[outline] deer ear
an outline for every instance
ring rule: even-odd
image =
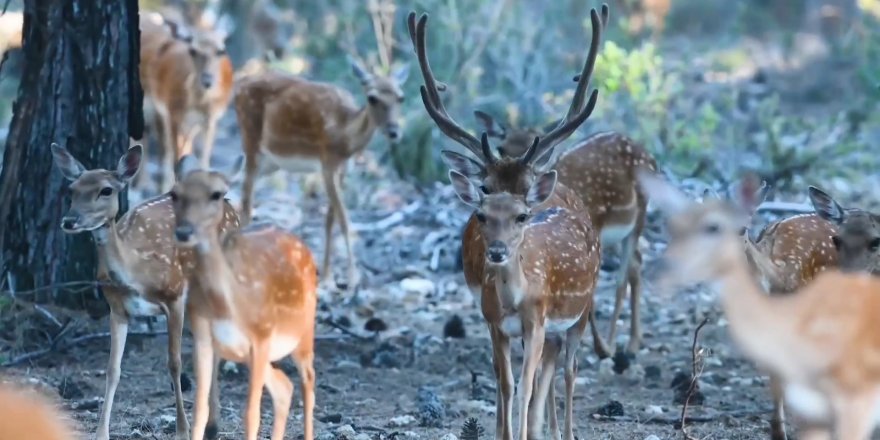
[[[758,207],[765,199],[769,191],[769,187],[765,181],[759,179],[757,175],[751,174],[742,178],[738,184],[734,188],[733,197],[740,207],[749,215],[754,214]]]
[[[449,168],[462,174],[469,178],[481,178],[485,177],[486,171],[483,165],[476,161],[464,155],[448,150],[443,150],[441,153],[441,159]]]
[[[227,181],[229,185],[233,185],[238,183],[242,178],[244,173],[244,169],[245,159],[244,155],[239,155],[236,160],[230,168],[226,174]]]
[[[76,180],[82,173],[86,171],[85,167],[71,155],[67,149],[53,142],[50,146],[54,161],[61,171],[63,176],[70,181]]]
[[[475,110],[474,114],[477,120],[484,126],[484,130],[489,136],[497,138],[504,138],[506,134],[504,127],[497,123],[492,116],[487,113],[480,110]]]
[[[529,189],[526,196],[526,203],[530,208],[541,204],[547,200],[553,193],[557,180],[558,175],[555,169],[538,176],[536,180]]]
[[[357,60],[350,56],[349,55],[348,60],[352,68],[352,71],[356,78],[365,86],[370,84],[373,79],[373,75],[360,64]]]
[[[553,157],[553,153],[556,146],[552,146],[542,153],[538,158],[533,161],[533,166],[537,169],[545,169],[551,162],[551,158]]]
[[[410,70],[410,66],[409,63],[404,63],[394,71],[393,76],[394,79],[397,84],[400,85],[404,84],[408,78]]]
[[[691,203],[690,199],[682,192],[670,183],[653,172],[642,169],[637,170],[637,179],[642,190],[648,197],[651,202],[655,203],[666,215],[678,213],[686,209]]]
[[[143,147],[139,144],[135,144],[130,147],[126,153],[121,156],[118,162],[116,173],[118,178],[127,184],[138,172],[142,163],[143,151]]]
[[[482,202],[483,197],[480,191],[474,186],[473,182],[460,172],[453,170],[449,170],[449,178],[455,191],[460,199],[467,205],[475,209],[479,208]]]
[[[809,197],[816,213],[822,218],[838,225],[842,223],[845,219],[846,215],[845,211],[830,195],[816,187],[810,186],[808,189]]]
[[[202,170],[200,163],[196,157],[191,154],[182,156],[177,165],[177,175],[178,179],[182,179],[192,172]]]

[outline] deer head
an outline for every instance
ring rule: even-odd
[[[838,234],[832,237],[833,242],[838,252],[840,269],[847,271],[868,271],[874,273],[880,273],[880,216],[871,213],[861,209],[845,209],[833,199],[830,195],[816,187],[810,186],[808,190],[810,199],[818,216],[833,223],[838,226]]]
[[[138,144],[131,146],[120,159],[114,172],[104,169],[88,170],[63,147],[53,143],[51,149],[54,161],[66,179],[70,180],[71,200],[70,209],[60,222],[63,232],[72,233],[95,230],[114,220],[119,210],[118,193],[124,189],[138,172],[143,154],[142,146]]]
[[[527,127],[507,127],[496,121],[494,117],[487,113],[480,110],[475,110],[474,114],[479,123],[483,126],[483,130],[491,137],[502,141],[496,148],[498,155],[502,157],[506,156],[519,157],[523,155],[527,150],[535,137],[540,137],[550,132],[560,124],[561,120],[557,120],[548,124],[541,128]]]
[[[225,16],[217,20],[216,26],[212,29],[189,28],[168,19],[164,20],[174,38],[186,44],[195,69],[195,83],[203,89],[210,89],[217,81],[221,73],[221,65],[226,55],[226,46],[225,42],[232,28],[231,20]]]
[[[557,174],[555,170],[547,172],[537,177],[525,196],[502,192],[487,194],[481,190],[465,175],[455,170],[449,170],[449,177],[458,196],[466,204],[476,210],[476,218],[479,224],[481,235],[485,241],[487,263],[491,265],[503,265],[510,261],[517,261],[519,247],[523,240],[524,232],[532,217],[534,208],[540,205],[552,195],[557,179]]]
[[[404,96],[402,87],[409,75],[409,64],[404,64],[399,67],[391,74],[387,76],[378,75],[369,71],[354,59],[349,59],[355,77],[360,81],[367,99],[368,111],[373,121],[383,132],[390,142],[395,143],[401,138],[400,123],[400,111]]]
[[[225,198],[230,186],[237,181],[243,167],[243,157],[239,157],[228,174],[217,171],[203,169],[197,159],[193,156],[188,154],[183,156],[178,163],[177,172],[180,178],[169,194],[172,200],[176,223],[175,236],[179,245],[186,247],[192,247],[218,235],[218,228],[224,217]]]

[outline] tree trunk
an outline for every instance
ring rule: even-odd
[[[83,308],[94,314],[101,315],[107,307],[97,288],[59,288],[58,283],[89,282],[95,280],[96,258],[94,245],[89,234],[67,235],[59,227],[60,218],[68,208],[67,184],[53,164],[49,148],[52,141],[65,146],[87,167],[113,168],[129,145],[129,137],[141,139],[143,128],[142,102],[143,94],[138,75],[139,45],[138,0],[24,0],[24,68],[0,175],[0,248],[3,262],[1,286],[34,301],[51,301],[65,306]],[[122,213],[126,208],[127,193],[122,191]],[[23,293],[38,288],[32,296]]]

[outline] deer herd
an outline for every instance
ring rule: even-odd
[[[407,27],[423,82],[419,90],[426,112],[443,134],[469,152],[441,151],[454,192],[472,211],[461,237],[464,278],[488,325],[496,384],[496,439],[575,439],[574,395],[580,342],[589,324],[595,353],[604,359],[614,354],[618,321],[628,295],[631,314],[626,352],[635,355],[641,348],[642,257],[639,243],[650,202],[668,215],[669,242],[659,266],[658,289],[715,281],[734,342],[770,379],[774,405],[770,426],[773,440],[786,439],[783,406],[795,415],[803,439],[867,440],[880,412],[880,282],[869,274],[880,274],[880,216],[859,208],[844,208],[817,187],[807,189],[816,212],[778,220],[754,235],[750,230],[751,218],[766,193],[766,185],[747,175],[727,197],[704,196],[702,202],[693,201],[664,178],[650,152],[622,133],[597,133],[560,151],[559,147],[589,118],[600,96],[588,88],[610,12],[606,4],[589,12],[593,35],[566,115],[545,129],[502,127],[490,114],[474,109],[483,132],[477,136],[454,120],[443,104],[446,85],[434,77],[427,51],[428,15],[408,14]],[[231,27],[221,19],[208,26],[190,26],[153,12],[141,14],[141,72],[147,124],[161,147],[160,195],[140,203],[119,218],[119,195],[131,184],[147,182],[147,150],[135,142],[112,169],[87,169],[61,145],[50,145],[56,167],[70,183],[70,209],[59,221],[65,233],[90,232],[98,252],[97,276],[110,307],[110,357],[96,439],[107,440],[130,318],[164,314],[168,325],[168,369],[175,399],[177,440],[216,438],[221,420],[218,369],[220,358],[246,364],[250,375],[243,429],[248,440],[258,439],[262,390],[265,385],[273,401],[272,440],[283,439],[295,386],[273,362],[290,356],[300,375],[304,439],[313,440],[316,372],[313,366],[319,279],[329,277],[333,224],[339,224],[348,254],[344,286],[352,287],[360,282],[341,190],[347,160],[365,149],[378,130],[392,144],[404,136],[400,123],[408,67],[381,74],[353,61],[353,74],[360,83],[364,104],[340,87],[270,70],[236,78],[223,42]],[[322,264],[318,265],[304,241],[271,223],[252,222],[255,179],[271,169],[320,172],[328,198]],[[609,335],[599,333],[594,304],[603,250],[616,247],[620,257]],[[210,169],[217,123],[232,101],[240,130],[242,155],[229,171]],[[196,382],[191,430],[187,419],[181,383],[184,316],[191,325]],[[18,422],[59,418],[42,404],[10,405],[21,395],[0,390],[0,407],[21,413]],[[559,358],[564,372],[564,419],[561,431],[556,418],[555,377]],[[523,340],[523,365],[516,384],[511,363],[511,337]],[[64,426],[33,422],[48,430],[40,439],[67,439]],[[227,201],[227,191],[242,181],[241,210]],[[10,423],[0,422],[0,439],[9,438]],[[201,158],[192,156],[196,136],[201,135]]]

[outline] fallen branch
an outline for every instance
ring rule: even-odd
[[[49,347],[20,355],[0,364],[3,367],[9,367],[26,361],[30,361],[44,356],[56,350],[68,348],[77,344],[97,339],[109,338],[111,333],[107,332],[89,334],[70,339],[64,338],[72,326],[67,326],[57,335],[51,341]],[[167,334],[167,330],[152,332],[129,332],[127,336],[155,336]]]
[[[668,417],[659,417],[643,418],[624,416],[601,416],[595,413],[592,417],[594,421],[603,422],[649,424],[678,426],[683,420],[679,417],[672,418]],[[687,424],[716,422],[724,418],[740,418],[747,417],[762,416],[771,411],[770,407],[765,409],[755,410],[730,411],[708,416],[690,416],[686,417]]]
[[[810,213],[814,212],[814,208],[809,205],[801,203],[785,202],[765,202],[757,207],[756,211],[761,212],[786,213]]]
[[[344,326],[343,326],[331,318],[324,318],[319,320],[319,323],[327,325],[336,329],[347,335],[363,340],[369,340],[373,337],[366,336],[359,334]]]
[[[699,335],[702,329],[709,321],[708,316],[702,320],[702,322],[695,328],[692,346],[692,376],[691,380],[682,409],[679,421],[681,431],[685,440],[698,440],[690,434],[687,429],[687,412],[691,399],[695,393],[699,377],[701,376],[703,369],[703,363],[704,353],[702,349],[697,350]]]

